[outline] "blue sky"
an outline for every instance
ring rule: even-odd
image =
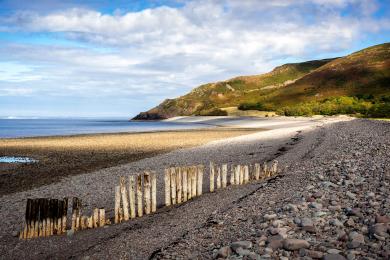
[[[360,0],[278,0],[270,1],[248,0],[197,0],[105,1],[37,0],[33,1],[17,0],[0,0],[0,116],[94,116],[98,117],[121,116],[131,116],[156,105],[165,99],[182,95],[200,84],[229,78],[240,75],[265,73],[280,64],[345,55],[365,47],[390,41],[390,1]]]

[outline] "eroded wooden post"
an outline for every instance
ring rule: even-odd
[[[231,170],[230,181],[230,185],[235,185],[235,166],[233,165],[231,165]]]
[[[94,208],[93,213],[93,228],[97,228],[99,225],[98,226],[99,220],[99,210],[98,208]]]
[[[192,185],[191,190],[192,194],[191,195],[193,198],[197,196],[197,167],[195,166],[191,166],[192,175],[191,178],[191,187]]]
[[[277,160],[273,160],[272,167],[272,175],[276,175],[277,173],[278,161]]]
[[[99,211],[99,227],[101,227],[105,226],[105,210],[104,208],[100,208]]]
[[[221,187],[221,167],[217,167],[217,174],[216,183],[217,189],[220,189]]]
[[[197,196],[198,196],[202,195],[203,181],[204,167],[203,165],[199,165],[196,167],[196,171],[197,191]]]
[[[91,217],[88,217],[87,222],[87,228],[91,228],[89,229],[93,228],[93,216],[89,216]],[[119,215],[118,217],[118,222],[119,220]]]
[[[226,188],[227,184],[227,179],[228,165],[226,164],[222,164],[221,169],[221,184],[222,188]]]
[[[137,202],[138,216],[141,217],[143,216],[143,205],[142,185],[142,176],[140,173],[137,177]]]
[[[192,197],[192,178],[193,172],[191,167],[187,167],[187,189],[188,199],[189,201]]]
[[[126,186],[126,182],[125,177],[120,176],[120,184],[121,196],[123,212],[123,217],[125,221],[128,221],[129,219],[129,215],[128,198]]]
[[[245,184],[249,183],[249,167],[250,166],[247,165],[243,166],[244,176],[244,182]]]
[[[215,166],[213,162],[210,162],[210,185],[209,183],[210,188],[210,192],[214,192],[214,182],[215,170]]]
[[[263,167],[263,176],[265,177],[269,177],[269,173],[268,169],[267,164],[268,163],[264,162]]]
[[[240,166],[238,165],[236,165],[234,169],[235,175],[235,185],[239,185],[240,183]]]
[[[183,198],[183,202],[186,202],[188,199],[188,191],[187,186],[188,188],[188,182],[187,178],[188,174],[187,167],[183,167],[181,168],[182,176],[182,184]]]
[[[120,186],[116,186],[115,189],[115,209],[114,207],[115,213],[115,223],[119,223],[120,221],[120,201],[121,199]]]
[[[174,169],[176,173],[176,194],[177,202],[179,205],[182,201],[182,184],[181,171],[180,167],[175,167]]]
[[[62,216],[62,233],[65,233],[66,232],[67,224],[67,220],[68,204],[68,198],[63,198]]]
[[[151,208],[152,207],[151,211],[154,212],[156,212],[157,208],[157,183],[156,174],[154,171],[151,176],[151,194],[152,198],[151,200],[152,204]]]
[[[165,192],[165,204],[166,206],[170,206],[171,204],[171,186],[170,177],[171,173],[170,172],[170,168],[166,169],[165,168],[164,174]]]
[[[144,192],[145,214],[150,214],[151,212],[151,199],[150,195],[151,189],[150,177],[150,173],[149,172],[145,172],[144,175]]]
[[[255,163],[254,168],[254,176],[255,180],[259,180],[260,178],[260,174],[261,168],[260,170],[260,165],[259,163]]]
[[[175,205],[176,203],[176,174],[175,169],[176,168],[172,167],[170,169],[170,173],[171,189],[171,194],[172,202],[171,200],[172,205]]]
[[[129,195],[130,213],[130,218],[132,218],[132,219],[136,217],[135,202],[135,179],[133,175],[130,175],[129,178]]]

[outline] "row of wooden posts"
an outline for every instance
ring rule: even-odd
[[[20,239],[26,239],[38,237],[44,237],[63,234],[67,232],[68,197],[63,199],[64,200],[41,198],[36,199],[29,199],[27,200],[24,226],[19,234]],[[81,200],[75,196],[72,200],[72,215],[71,230],[76,231],[91,228],[101,227],[110,221],[105,219],[105,208],[99,208],[101,209],[94,208],[92,216],[85,216],[81,214],[82,208]]]
[[[155,212],[157,209],[157,182],[156,173],[147,171],[141,174],[128,176],[128,178],[120,177],[119,185],[115,187],[115,223],[119,223],[131,219]],[[20,235],[20,239],[27,239],[37,237],[44,237],[57,234],[59,235],[67,232],[68,197],[62,200],[54,199],[38,198],[40,199],[28,199],[26,208],[25,223]],[[205,166],[201,165],[196,166],[178,167],[171,167],[165,170],[164,174],[165,206],[169,206],[177,204],[183,203],[203,194],[203,179]],[[252,166],[248,165],[232,165],[229,177],[228,174],[228,164],[217,165],[211,162],[210,165],[210,174],[209,191],[214,192],[219,189],[224,188],[230,185],[241,185],[249,183],[251,180],[258,181],[272,176],[278,173],[278,162],[274,160],[269,168],[265,162],[262,167],[257,163]],[[104,208],[95,208],[90,216],[82,215],[82,204],[79,198],[74,197],[72,200],[72,215],[71,230],[75,231],[93,228],[101,227],[111,223],[106,217]]]

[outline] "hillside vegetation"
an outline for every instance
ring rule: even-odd
[[[390,42],[365,49],[344,57],[287,64],[277,67],[271,72],[259,75],[238,77],[228,80],[199,86],[186,95],[173,99],[167,99],[156,107],[146,112],[141,113],[134,119],[159,119],[182,115],[227,115],[229,110],[224,108],[236,107],[240,110],[274,111],[281,115],[305,115],[322,114],[326,115],[341,114],[358,114],[363,116],[382,117],[390,117]]]

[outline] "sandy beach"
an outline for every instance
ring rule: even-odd
[[[355,120],[345,117],[334,118],[288,119],[273,119],[256,121],[248,119],[210,119],[229,126],[241,120],[240,126],[246,128],[250,125],[254,127],[253,131],[185,148],[177,149],[131,162],[82,174],[68,176],[50,184],[1,196],[1,209],[0,217],[4,220],[1,225],[0,252],[5,258],[32,259],[52,258],[101,259],[109,255],[114,258],[127,259],[187,259],[191,258],[204,259],[214,258],[219,248],[238,240],[248,240],[258,244],[261,237],[268,232],[268,224],[261,222],[264,214],[275,214],[286,223],[291,220],[284,220],[286,213],[278,209],[290,203],[294,203],[301,207],[302,196],[307,197],[306,186],[311,185],[325,194],[337,192],[324,189],[321,183],[316,184],[317,175],[326,173],[343,158],[349,158],[357,153],[361,154],[364,172],[374,169],[387,172],[389,165],[382,160],[387,156],[385,152],[371,160],[371,154],[365,155],[364,150],[375,151],[378,144],[386,144],[388,124],[384,122],[364,120]],[[119,177],[142,172],[146,170],[153,170],[157,172],[157,188],[158,209],[156,213],[120,224],[78,232],[71,236],[60,236],[24,241],[18,239],[17,232],[22,225],[26,198],[48,197],[57,198],[77,196],[83,199],[83,212],[88,215],[94,207],[104,207],[108,218],[113,218],[114,188],[118,183]],[[180,166],[199,164],[208,165],[210,161],[231,165],[269,162],[275,159],[279,161],[281,173],[277,178],[262,182],[239,186],[232,186],[214,193],[207,193],[187,203],[167,208],[163,207],[163,170],[171,165]],[[328,242],[314,242],[307,238],[316,250],[324,251]],[[296,228],[289,236],[296,237],[302,236],[300,229]],[[264,247],[255,246],[253,250],[259,254],[263,253]],[[378,141],[372,142],[367,135],[375,134]],[[311,214],[308,210],[303,209],[294,213]],[[365,187],[376,189],[376,181]],[[203,185],[203,190],[208,191],[207,181]],[[330,236],[324,228],[324,239]],[[346,201],[343,207],[350,207],[350,202]],[[383,212],[388,214],[386,206],[381,208]],[[208,179],[208,168],[206,168],[205,180]],[[340,194],[345,194],[340,184]],[[322,223],[330,221],[314,219]],[[318,241],[323,237],[318,235]],[[379,200],[381,195],[377,192]],[[259,126],[262,130],[256,130]]]
[[[0,195],[26,190],[59,181],[64,177],[91,172],[97,170],[135,161],[177,149],[186,148],[204,144],[211,141],[252,133],[259,129],[250,129],[220,128],[218,129],[186,130],[140,133],[96,134],[69,136],[39,137],[32,138],[0,139],[0,156],[26,156],[39,161],[37,163],[29,164],[14,164],[0,163]]]

